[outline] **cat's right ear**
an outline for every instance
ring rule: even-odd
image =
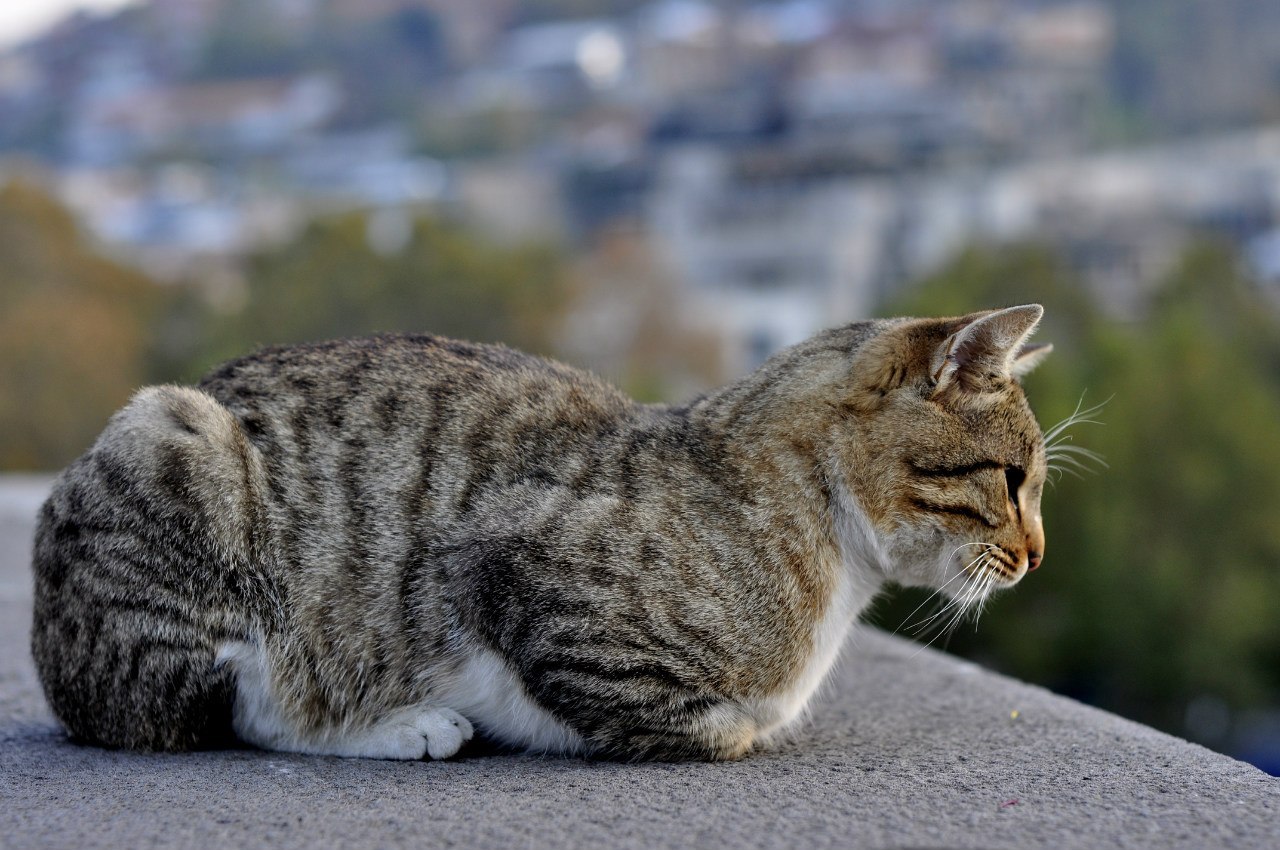
[[[1036,303],[980,314],[954,332],[940,344],[934,355],[930,375],[938,395],[958,389],[977,391],[992,387],[999,382],[1014,379],[1029,371],[1049,352],[1045,347],[1026,345],[1026,341],[1034,331],[1043,313],[1043,308]]]
[[[1053,345],[1049,343],[1030,343],[1022,345],[1011,364],[1011,374],[1016,379],[1020,379],[1041,364],[1053,350]]]

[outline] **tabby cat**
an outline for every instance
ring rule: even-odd
[[[638,405],[588,373],[507,349],[428,336],[388,336],[262,350],[212,371],[197,388],[159,386],[142,389],[58,480],[40,515],[35,544],[34,656],[49,704],[75,739],[112,747],[177,751],[242,742],[273,750],[394,759],[452,757],[477,729],[493,742],[534,751],[627,759],[735,759],[793,725],[831,666],[852,623],[885,582],[935,587],[973,603],[1038,566],[1045,546],[1039,504],[1046,471],[1044,440],[1017,380],[1049,351],[1026,343],[1043,312],[1033,304],[955,318],[875,320],[832,329],[778,354],[746,378],[683,406]]]

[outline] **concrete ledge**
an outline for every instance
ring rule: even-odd
[[[730,764],[616,764],[482,754],[448,762],[399,763],[291,756],[251,751],[156,755],[103,751],[69,744],[43,704],[26,645],[30,616],[29,548],[33,514],[46,480],[0,478],[0,846],[15,848],[205,846],[300,848],[325,846],[531,848],[780,847],[887,848],[1269,848],[1280,847],[1280,782],[1241,762],[932,651],[866,628],[860,632],[809,723],[792,744]]]

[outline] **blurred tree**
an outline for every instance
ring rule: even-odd
[[[163,369],[193,380],[212,364],[265,345],[385,332],[430,332],[479,341],[499,341],[530,350],[548,353],[566,292],[561,260],[555,251],[542,245],[502,246],[485,242],[448,223],[394,212],[352,213],[315,221],[292,243],[251,257],[244,268],[244,296],[235,310],[210,313],[202,331],[194,329],[192,302],[177,303],[166,324],[183,330],[163,334],[169,344]],[[185,351],[177,344],[185,337]]]
[[[1179,734],[1200,734],[1185,724],[1188,705],[1205,694],[1237,709],[1280,704],[1280,581],[1280,387],[1275,366],[1280,320],[1241,276],[1230,254],[1208,245],[1191,250],[1158,290],[1145,320],[1135,325],[1104,321],[1083,294],[1084,289],[1043,250],[1024,248],[998,253],[972,252],[926,282],[899,309],[905,313],[943,314],[1032,301],[1042,302],[1047,311],[1040,339],[1055,342],[1056,354],[1026,380],[1028,396],[1047,427],[1070,413],[1087,388],[1088,403],[1112,397],[1098,418],[1106,425],[1079,424],[1068,431],[1074,443],[1100,451],[1110,466],[1098,476],[1064,477],[1046,492],[1044,510],[1049,545],[1046,565],[985,614],[978,632],[962,629],[956,634],[956,651],[986,659],[1004,670]],[[909,594],[880,608],[881,624],[896,627],[920,599]]]
[[[348,214],[314,222],[293,243],[249,258],[241,279],[221,273],[214,298],[198,287],[159,287],[144,275],[96,254],[68,211],[33,185],[11,181],[0,192],[0,336],[0,470],[59,469],[88,447],[111,413],[144,383],[195,379],[214,363],[265,345],[380,332],[427,331],[482,341],[500,341],[535,351],[550,352],[567,293],[566,275],[558,253],[541,245],[495,246],[440,221],[395,214]]]
[[[722,355],[723,340],[706,325],[699,326],[679,291],[679,284],[665,272],[648,239],[628,228],[616,227],[603,232],[592,248],[575,262],[571,279],[572,305],[564,336],[558,347],[574,362],[585,365],[610,380],[634,398],[647,402],[685,399],[727,381]]]
[[[213,7],[214,15],[208,26],[201,55],[193,71],[193,76],[220,78],[251,77],[295,73],[306,68],[310,57],[306,37],[310,33],[301,29],[271,4],[263,4],[253,0],[224,0]]]
[[[14,181],[0,189],[0,329],[0,469],[51,469],[63,466],[87,447],[109,417],[145,379],[147,349],[145,330],[162,305],[163,293],[147,277],[95,254],[68,211],[33,184]]]

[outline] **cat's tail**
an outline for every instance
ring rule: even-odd
[[[154,750],[176,750],[225,745],[234,741],[231,724],[233,690],[229,671],[216,663],[217,647],[229,640],[244,639],[264,592],[256,541],[262,538],[261,459],[229,411],[205,393],[182,387],[145,388],[113,418],[93,447],[62,474],[40,514],[34,548],[35,600],[31,648],[49,704],[74,738],[107,746]]]

